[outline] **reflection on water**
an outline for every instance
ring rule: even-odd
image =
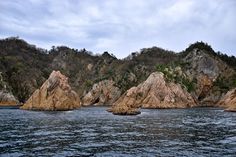
[[[79,110],[60,112],[41,112],[27,111],[16,109],[0,109],[0,156],[38,156],[42,155],[53,156],[109,156],[235,156],[236,152],[236,113],[223,112],[223,110],[211,108],[179,109],[167,110],[142,110],[142,114],[135,116],[115,116],[110,113],[106,112],[106,108],[91,107],[93,108],[83,108]]]

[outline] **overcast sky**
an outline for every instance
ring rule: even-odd
[[[18,36],[26,41],[39,47],[50,49],[52,45],[64,45],[78,49],[85,48],[96,53],[100,53],[108,51],[114,54],[119,58],[125,57],[132,52],[137,51],[142,48],[147,47],[156,46],[175,51],[180,51],[184,49],[191,43],[198,41],[203,41],[209,43],[215,50],[230,54],[236,54],[236,0],[0,0],[0,38],[12,36]]]

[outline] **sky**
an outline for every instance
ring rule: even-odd
[[[204,41],[211,45],[215,51],[220,51],[232,55],[236,55],[236,0],[0,0],[0,38],[4,38],[12,36],[18,36],[31,44],[35,44],[38,47],[49,49],[53,46],[57,46],[64,45],[73,48],[80,49],[84,48],[95,53],[102,53],[105,51],[112,53],[118,58],[123,58],[127,56],[132,52],[138,51],[142,48],[155,46],[178,52],[183,50],[189,46],[189,44],[198,41]]]

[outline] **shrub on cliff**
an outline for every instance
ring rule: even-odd
[[[167,81],[172,82],[170,81],[177,83],[179,83],[182,87],[186,88],[188,92],[190,92],[194,91],[195,87],[194,82],[190,80],[182,70],[180,66],[177,66],[173,64],[171,65],[173,66],[169,65],[158,64],[157,66],[156,64],[156,70],[163,73]]]

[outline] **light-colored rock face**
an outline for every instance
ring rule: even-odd
[[[87,67],[88,70],[91,71],[93,67],[93,64],[88,64]]]
[[[114,85],[116,84],[111,80],[105,80],[93,85],[92,89],[84,96],[82,100],[82,104],[83,106],[96,105],[110,105],[113,103],[120,97],[121,93],[120,89]]]
[[[205,52],[204,50],[195,49],[187,55],[183,60],[188,63],[189,63],[189,68],[186,69],[186,73],[188,77],[193,78],[191,79],[195,78],[197,81],[195,88],[195,91],[191,93],[194,97],[198,101],[200,105],[206,106],[210,106],[214,105],[218,102],[221,95],[222,94],[218,92],[213,90],[214,83],[219,76],[220,78],[220,75],[227,77],[233,73],[235,71],[231,68],[229,66],[219,59],[212,56]]]
[[[191,69],[189,69],[189,71],[191,74],[196,76],[200,74],[201,73],[206,75],[210,78],[213,79],[217,78],[220,72],[220,69],[218,65],[219,64],[215,59],[210,56],[205,52],[201,50],[195,49],[192,52],[187,55],[184,59],[185,61],[190,63],[191,65]]]
[[[119,112],[124,113],[122,112],[127,112],[127,110],[133,110],[133,109],[141,107],[146,108],[183,108],[196,106],[196,104],[194,100],[190,94],[184,89],[179,85],[172,83],[167,83],[165,80],[163,73],[155,72],[150,75],[147,80],[138,86],[137,87],[133,87],[130,89],[115,102],[111,110],[114,113],[119,114]]]
[[[17,105],[18,103],[17,99],[14,97],[12,93],[8,92],[5,90],[0,90],[0,106],[8,106]]]
[[[71,110],[80,107],[80,102],[76,93],[73,91],[68,83],[68,78],[60,73],[60,71],[53,71],[49,77],[44,83],[41,87],[41,88],[36,90],[33,94],[22,107],[22,109],[35,110],[47,110],[51,111],[56,110]]]
[[[226,111],[231,111],[236,112],[236,88],[234,89],[233,89],[226,93],[226,94],[218,103],[219,106],[224,107]]]

